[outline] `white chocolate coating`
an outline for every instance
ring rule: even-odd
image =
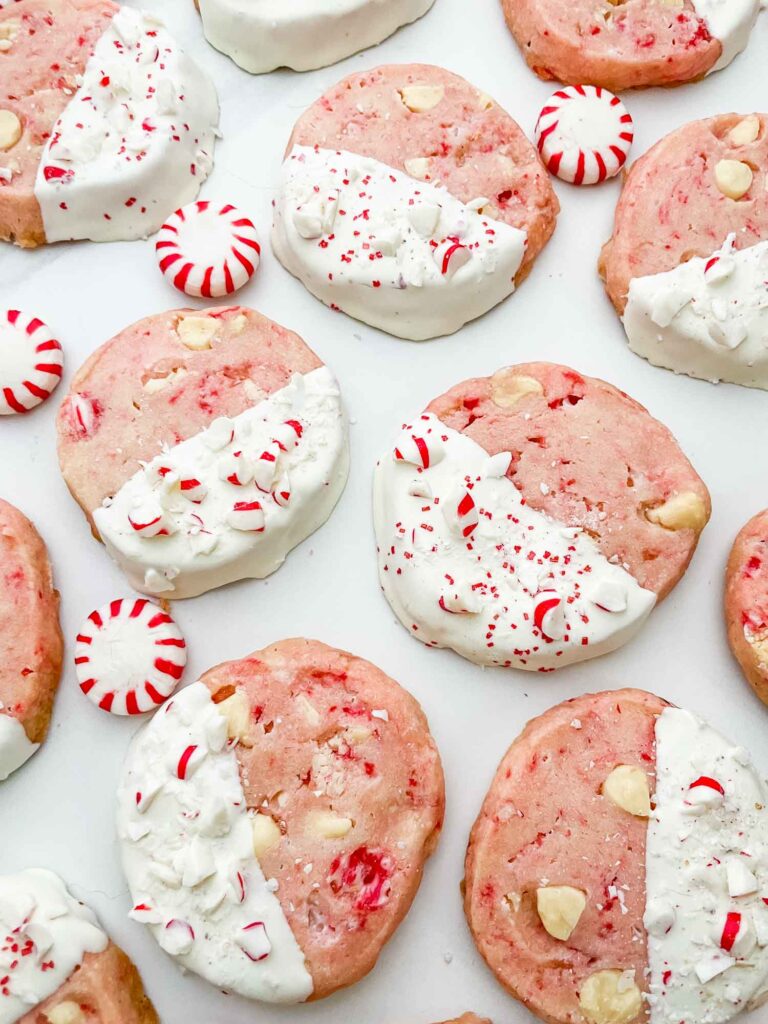
[[[243,792],[236,755],[227,738],[227,723],[203,683],[196,683],[179,693],[138,733],[129,749],[118,799],[118,828],[125,872],[134,902],[132,917],[148,925],[161,947],[184,966],[218,987],[258,1000],[279,1003],[297,1003],[310,997],[314,985],[276,894],[276,882],[266,880],[253,851],[253,831]]]
[[[696,14],[705,21],[711,35],[722,43],[723,51],[719,60],[709,73],[723,69],[735,59],[746,47],[760,11],[761,4],[760,0],[692,0]]]
[[[374,517],[379,556],[379,574],[383,591],[402,624],[429,646],[448,647],[477,664],[544,670],[591,658],[615,649],[633,638],[655,605],[655,594],[646,590],[621,566],[609,563],[587,535],[526,506],[516,486],[505,475],[511,457],[507,452],[491,457],[469,437],[450,429],[431,414],[425,414],[397,440],[395,448],[406,456],[412,435],[424,438],[433,450],[428,468],[395,458],[390,450],[377,464],[374,488]],[[469,493],[475,503],[474,530],[470,511],[462,518],[454,514],[463,495]]]
[[[486,201],[479,197],[475,204],[465,205],[443,188],[417,181],[379,161],[344,152],[295,145],[283,165],[281,186],[275,202],[272,246],[280,262],[324,303],[398,337],[416,341],[449,334],[492,308],[513,292],[525,249],[526,233],[477,213]]]
[[[47,870],[29,869],[13,875],[0,876],[0,932],[4,940],[0,946],[0,977],[4,978],[0,991],[0,1024],[13,1024],[58,990],[82,963],[86,954],[103,952],[107,948],[109,940],[91,911],[72,897],[59,877]],[[4,937],[12,935],[19,948],[30,948],[28,955],[22,955],[10,948]]]
[[[281,0],[201,0],[199,5],[206,37],[213,46],[233,59],[239,66],[252,73],[265,73],[284,66],[301,72],[330,65],[367,47],[378,44],[402,26],[418,19],[430,9],[435,0],[291,0],[287,4]]]
[[[748,755],[688,711],[668,707],[656,722],[657,755],[655,809],[649,823],[646,856],[648,907],[646,914],[650,975],[650,1024],[679,1024],[680,1020],[700,1024],[724,1024],[743,1010],[758,1004],[768,991],[768,877],[768,814],[766,790]],[[740,923],[733,917],[733,932],[722,945],[728,914],[741,914]],[[692,785],[703,778],[712,784]]]
[[[733,250],[734,237],[730,235],[723,247],[707,259],[696,257],[667,272],[632,279],[623,321],[631,349],[655,365],[714,382],[720,380],[768,390],[768,240],[744,249]]]
[[[170,212],[194,199],[212,167],[215,130],[218,122],[218,103],[213,83],[186,55],[154,16],[123,6],[99,40],[84,72],[82,85],[62,113],[45,148],[35,181],[35,195],[41,208],[47,242],[77,239],[104,241],[141,238],[158,230]]]
[[[132,476],[106,506],[94,510],[93,517],[104,544],[136,590],[174,598],[188,598],[239,579],[266,577],[281,565],[289,551],[325,523],[345,487],[349,461],[346,423],[337,382],[326,366],[304,375],[296,374],[287,386],[232,419],[216,419],[208,428],[165,451]],[[182,482],[192,479],[202,484],[197,490],[183,491]],[[238,503],[258,504],[259,508],[235,512]],[[292,420],[300,423],[301,437],[285,423]],[[140,530],[136,526],[155,520],[153,528]],[[227,479],[238,472],[241,486]]]
[[[39,748],[39,744],[34,744],[29,740],[21,723],[14,717],[0,711],[0,782],[5,780],[15,771],[28,761]]]

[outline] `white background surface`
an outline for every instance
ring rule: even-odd
[[[33,518],[49,546],[60,591],[68,655],[49,740],[33,760],[0,788],[0,873],[41,865],[60,872],[77,895],[92,905],[113,937],[136,961],[164,1024],[243,1024],[247,1021],[382,1024],[429,1024],[471,1008],[505,1024],[533,1021],[497,984],[470,942],[459,895],[466,838],[499,758],[527,720],[560,700],[591,690],[630,685],[648,688],[703,715],[753,752],[765,772],[768,710],[754,698],[729,655],[720,611],[724,564],[734,535],[749,516],[768,504],[766,453],[768,394],[727,385],[713,386],[651,367],[631,354],[595,271],[600,245],[609,236],[618,183],[589,190],[556,185],[563,207],[556,234],[517,296],[449,339],[417,344],[390,338],[321,306],[275,262],[267,244],[271,196],[284,144],[297,114],[344,74],[385,62],[419,61],[443,64],[494,96],[531,135],[538,111],[552,89],[529,73],[505,27],[497,0],[438,0],[430,14],[377,48],[334,67],[301,76],[287,72],[251,78],[205,45],[191,0],[146,0],[214,76],[222,99],[222,140],[204,196],[240,204],[261,229],[263,266],[238,299],[300,333],[339,376],[351,417],[352,469],[347,489],[330,523],[291,555],[284,567],[268,581],[248,581],[174,606],[192,655],[185,681],[213,665],[293,634],[314,637],[369,658],[413,692],[425,707],[446,766],[448,805],[445,833],[411,912],[366,981],[320,1004],[284,1009],[254,1006],[180,973],[141,926],[128,920],[129,898],[119,868],[113,821],[114,794],[124,750],[137,723],[99,712],[77,689],[71,661],[74,635],[85,614],[129,590],[89,530],[60,478],[55,455],[54,414],[76,368],[98,345],[140,317],[186,304],[158,274],[152,242],[66,245],[28,253],[6,247],[0,254],[0,305],[21,307],[46,319],[65,345],[65,381],[54,398],[28,417],[6,417],[0,425],[0,493]],[[563,362],[622,387],[668,424],[712,491],[714,513],[687,576],[631,645],[611,656],[548,676],[477,668],[452,653],[425,649],[398,625],[378,589],[369,499],[373,462],[390,444],[400,423],[456,382],[532,358]],[[694,86],[625,96],[636,123],[635,156],[684,120],[734,110],[768,109],[768,16],[762,15],[748,51],[732,67]]]

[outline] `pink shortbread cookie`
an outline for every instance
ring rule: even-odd
[[[279,827],[279,838],[258,858],[265,875],[278,881],[277,896],[312,977],[312,999],[322,998],[359,980],[373,968],[383,947],[407,913],[421,881],[424,863],[436,847],[444,815],[444,785],[440,760],[425,717],[415,699],[371,663],[313,640],[286,640],[243,659],[222,664],[201,677],[217,704],[240,694],[251,710],[236,750],[247,804]],[[331,843],[322,836],[329,819],[339,816],[352,824]]]
[[[735,236],[735,248],[743,249],[768,239],[768,114],[745,116],[733,113],[689,123],[667,135],[631,166],[617,207],[613,235],[602,251],[599,267],[609,296],[620,315],[624,312],[631,280],[672,270],[695,257],[709,258],[730,234]],[[736,201],[719,189],[716,172],[721,161],[735,161],[748,165],[754,174],[747,193]],[[747,129],[753,118],[757,119],[753,132]],[[738,135],[743,124],[746,134]]]
[[[529,363],[500,370],[492,377],[464,381],[427,406],[442,422],[472,438],[491,455],[508,450],[515,455],[509,474],[528,505],[569,526],[580,526],[595,539],[604,557],[626,566],[639,583],[664,598],[685,573],[711,509],[708,490],[670,432],[640,404],[610,384],[555,364]],[[690,521],[668,528],[648,517],[682,494],[691,496]]]
[[[547,175],[531,143],[510,116],[494,100],[458,76],[440,67],[419,64],[385,65],[346,77],[322,96],[299,118],[289,141],[287,152],[295,145],[342,150],[369,157],[430,183],[439,183],[464,204],[483,196],[489,201],[484,214],[527,233],[527,247],[516,279],[519,284],[554,231],[559,205]],[[403,90],[413,86],[436,90],[416,111],[405,105]]]
[[[298,336],[249,309],[236,306],[198,311],[178,310],[152,316],[126,329],[95,352],[76,375],[58,416],[59,456],[64,479],[92,525],[137,589],[160,596],[187,597],[246,576],[260,578],[277,569],[289,550],[325,521],[344,487],[347,465],[346,428],[338,387],[330,371]]]
[[[59,596],[53,587],[51,569],[44,543],[32,524],[12,505],[0,499],[0,649],[2,653],[0,673],[0,778],[4,777],[20,765],[46,737],[61,672],[63,647],[58,618]]]
[[[724,610],[730,646],[744,674],[761,700],[768,703],[768,649],[765,644],[768,633],[768,512],[762,511],[749,520],[736,537],[729,557],[726,574]]]
[[[694,715],[643,691],[627,689],[586,695],[559,705],[530,722],[502,759],[471,834],[466,858],[465,912],[479,950],[501,984],[547,1024],[596,1024],[600,1021],[640,1024],[650,1018],[668,1021],[730,1020],[765,999],[757,974],[748,979],[745,968],[764,969],[768,954],[756,937],[768,919],[762,898],[767,870],[752,857],[765,824],[764,785],[744,749],[731,744]]]
[[[506,20],[529,66],[541,78],[575,85],[585,83],[600,85],[615,91],[657,85],[674,85],[698,79],[714,68],[722,54],[722,44],[711,36],[690,0],[667,6],[655,0],[634,0],[616,7],[607,1],[596,5],[586,0],[570,3],[552,0],[501,0]]]
[[[0,166],[12,166],[13,176],[9,182],[0,181],[0,238],[28,247],[45,243],[45,234],[40,207],[34,193],[35,180],[43,151],[55,122],[78,88],[78,81],[97,41],[109,24],[118,8],[111,0],[20,0],[0,10],[0,39],[7,38],[11,46],[2,53],[0,77],[0,109],[10,111],[20,119],[23,131],[20,141],[0,156]]]

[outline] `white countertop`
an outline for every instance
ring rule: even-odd
[[[585,691],[630,685],[649,689],[700,714],[752,751],[765,772],[768,711],[752,694],[727,650],[721,608],[724,565],[733,537],[749,516],[768,505],[765,450],[768,394],[727,385],[713,386],[656,369],[631,354],[595,270],[600,246],[609,236],[618,183],[583,190],[556,184],[563,208],[556,234],[518,294],[449,339],[419,344],[392,339],[323,307],[279,266],[268,248],[270,202],[284,144],[299,112],[342,75],[386,62],[429,61],[458,72],[499,100],[529,134],[551,87],[529,73],[504,25],[498,0],[437,0],[433,11],[374,50],[317,72],[250,77],[205,45],[192,0],[145,0],[211,72],[220,88],[223,138],[204,196],[237,203],[256,221],[264,247],[262,268],[236,298],[300,333],[339,376],[352,421],[352,471],[346,492],[328,524],[289,556],[286,565],[268,581],[248,581],[174,606],[191,651],[185,681],[213,665],[294,634],[314,637],[369,658],[415,694],[425,707],[446,768],[448,809],[444,835],[409,916],[385,950],[375,971],[356,987],[321,1003],[289,1009],[255,1006],[181,974],[142,926],[128,920],[129,899],[119,866],[114,831],[114,793],[124,750],[137,723],[99,712],[77,689],[72,663],[74,634],[87,612],[129,589],[95,540],[59,475],[55,454],[55,412],[78,365],[101,343],[142,316],[193,303],[172,290],[156,268],[152,242],[65,245],[29,253],[6,247],[0,251],[0,301],[38,314],[55,330],[65,349],[65,379],[54,399],[27,417],[5,417],[1,424],[0,492],[33,519],[49,546],[60,591],[67,658],[49,740],[34,759],[0,788],[0,874],[38,865],[54,869],[95,909],[113,937],[135,959],[164,1024],[237,1024],[304,1020],[308,1024],[429,1024],[469,1009],[491,1016],[496,1024],[527,1024],[534,1019],[501,989],[475,951],[464,920],[459,892],[467,836],[497,763],[526,721],[558,701]],[[502,365],[536,359],[563,362],[624,388],[670,427],[712,491],[714,513],[687,576],[632,644],[613,655],[547,676],[475,667],[452,653],[426,649],[399,626],[378,588],[369,496],[374,461],[389,446],[400,424],[459,380],[491,373]],[[625,96],[636,123],[635,156],[685,120],[733,110],[768,109],[768,16],[762,15],[748,51],[728,69],[690,87]]]

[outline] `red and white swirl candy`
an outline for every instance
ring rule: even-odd
[[[535,130],[535,141],[544,164],[551,173],[567,182],[579,185],[590,185],[599,183],[618,174],[626,162],[634,137],[633,120],[621,100],[611,92],[598,86],[578,85],[563,87],[555,92],[541,111]]]
[[[181,679],[186,663],[186,643],[174,620],[160,606],[143,599],[116,599],[94,611],[87,618],[76,638],[75,662],[77,678],[81,689],[99,708],[117,715],[139,715],[155,709],[170,697]]]
[[[534,609],[534,624],[546,639],[553,642],[563,640],[565,633],[565,618],[562,597],[554,590],[545,590],[536,595]]]
[[[442,441],[438,436],[430,434],[426,436],[421,436],[414,434],[406,434],[399,440],[394,450],[394,460],[400,462],[406,462],[425,470],[434,466],[440,462],[444,456],[444,446]]]
[[[16,309],[0,310],[0,415],[5,415],[26,413],[46,400],[57,386],[62,376],[63,355],[61,346],[44,323],[38,317],[31,317]]]
[[[259,266],[261,251],[254,223],[231,204],[220,205],[209,201],[197,201],[177,210],[161,228],[155,245],[159,268],[174,287],[188,295],[197,297],[216,298],[234,293],[249,281]]]

